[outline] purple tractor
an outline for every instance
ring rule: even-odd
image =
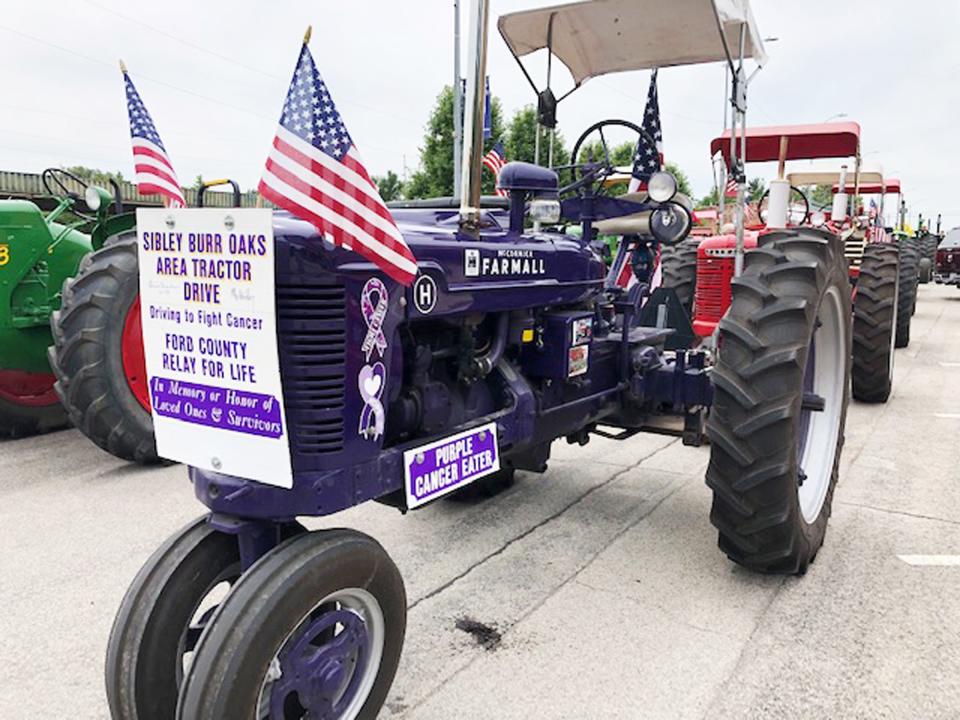
[[[394,209],[394,217],[418,261],[418,277],[405,289],[348,250],[326,248],[314,227],[283,212],[274,216],[276,299],[281,371],[294,480],[289,489],[191,467],[196,497],[210,510],[160,547],[135,579],[118,613],[109,643],[106,673],[110,712],[118,719],[309,718],[374,719],[387,698],[403,647],[407,605],[404,583],[393,561],[374,539],[349,529],[307,532],[296,518],[329,515],[372,499],[407,511],[455,491],[508,481],[516,470],[544,473],[556,439],[585,444],[593,433],[622,440],[644,431],[670,432],[698,445],[705,426],[712,447],[707,477],[721,550],[734,561],[759,572],[804,573],[823,543],[840,459],[850,382],[850,291],[841,241],[826,231],[799,229],[769,233],[744,258],[741,245],[732,303],[719,328],[719,351],[671,348],[671,339],[690,324],[672,289],[619,288],[590,243],[596,222],[623,220],[633,244],[639,228],[649,247],[680,242],[690,230],[690,212],[675,200],[676,183],[667,173],[651,177],[648,194],[617,199],[603,194],[604,180],[617,170],[604,161],[575,166],[571,183],[562,187],[554,170],[519,162],[506,165],[498,180],[508,200],[480,199],[481,116],[488,3],[478,0],[472,30],[463,198]],[[500,18],[499,29],[517,58],[544,47],[568,66],[576,84],[603,73],[693,62],[727,62],[735,80],[731,102],[742,129],[746,86],[745,58],[763,59],[762,44],[747,3],[681,1],[670,4],[607,0],[516,13]],[[559,231],[560,221],[581,226],[580,238]],[[211,601],[211,591],[226,584],[230,591]],[[604,39],[622,36],[615,50]]]

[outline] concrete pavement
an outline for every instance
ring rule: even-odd
[[[735,567],[716,549],[716,536],[708,520],[710,497],[702,478],[710,450],[685,448],[671,438],[641,435],[621,444],[598,438],[582,449],[557,442],[547,474],[522,476],[512,489],[479,505],[440,502],[406,516],[372,503],[309,526],[351,526],[376,536],[394,557],[406,579],[410,608],[405,654],[383,718],[419,720],[457,718],[957,718],[960,710],[960,567],[909,565],[900,555],[960,555],[960,291],[921,285],[910,348],[897,351],[895,392],[886,406],[851,404],[841,478],[825,546],[804,578],[760,577]],[[201,512],[181,466],[143,469],[115,460],[72,431],[0,444],[0,639],[0,718],[107,718],[101,669],[109,626],[124,591],[147,556],[173,531]],[[482,639],[457,627],[465,618],[488,630]]]

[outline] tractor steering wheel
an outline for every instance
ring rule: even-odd
[[[788,226],[794,227],[804,225],[809,221],[811,210],[810,201],[803,191],[796,187],[791,185],[790,188],[790,200],[792,201],[797,195],[803,204],[803,212],[801,216],[799,210],[794,210],[792,202],[788,202],[788,213],[787,222]],[[770,190],[768,188],[761,197],[757,205],[757,211],[762,222],[766,225],[767,219],[767,211],[764,204],[768,199]]]
[[[67,197],[78,201],[82,196],[78,195],[67,186],[64,179],[67,178],[75,182],[81,186],[85,192],[88,186],[86,182],[68,171],[58,168],[48,168],[42,171],[41,177],[42,183],[47,192],[52,196],[56,196]]]
[[[615,173],[616,169],[610,158],[610,150],[604,134],[604,128],[613,126],[620,127],[625,127],[637,134],[638,138],[643,137],[651,147],[655,147],[655,140],[641,127],[629,121],[618,119],[608,119],[596,123],[587,128],[576,141],[571,154],[571,164],[555,167],[555,171],[570,170],[572,177],[572,183],[560,189],[562,194],[578,191],[585,186],[599,183],[602,191],[602,181]],[[580,152],[587,140],[592,134],[598,132],[604,156],[601,161],[582,163],[578,161]],[[658,159],[657,170],[661,170]]]

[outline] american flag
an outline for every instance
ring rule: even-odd
[[[134,160],[135,174],[134,181],[140,194],[160,194],[167,198],[171,207],[185,207],[186,203],[175,172],[154,124],[127,72],[123,70]]]
[[[260,193],[276,205],[313,224],[339,246],[356,251],[401,284],[410,285],[417,272],[416,260],[372,181],[316,67],[308,47],[304,43],[288,92],[277,131],[259,187]]]
[[[644,117],[641,126],[645,133],[639,137],[632,168],[628,191],[634,192],[645,187],[647,182],[652,174],[661,169],[663,162],[663,143],[658,101],[657,84],[657,70],[653,69],[651,77]],[[655,145],[651,147],[647,138],[647,134],[655,141]]]
[[[500,171],[506,163],[505,150],[502,141],[498,140],[493,147],[482,159],[483,166],[489,169],[494,175],[496,180],[498,180]],[[497,186],[495,191],[498,196],[506,196],[508,193]]]
[[[727,180],[725,189],[724,193],[726,198],[734,198],[738,197],[738,184],[735,176],[729,175]]]

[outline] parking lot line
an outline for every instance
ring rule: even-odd
[[[960,555],[919,555],[898,554],[897,557],[906,563],[913,566],[924,566],[941,567],[960,566]]]

